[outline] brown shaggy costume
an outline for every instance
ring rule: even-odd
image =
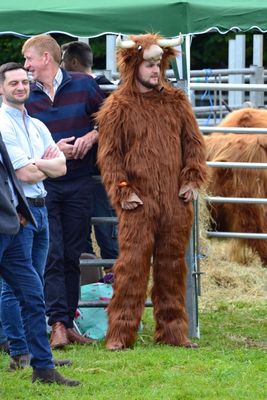
[[[169,47],[163,48],[160,83],[158,87],[146,93],[140,93],[136,85],[136,73],[143,59],[143,50],[155,43],[160,36],[153,34],[130,37],[136,44],[134,48],[118,50],[118,61],[122,82],[118,89],[108,98],[97,116],[99,127],[99,144],[98,161],[105,186],[119,218],[119,257],[114,267],[115,280],[113,297],[108,308],[109,326],[107,337],[107,349],[122,349],[131,346],[134,342],[144,307],[147,291],[151,261],[153,256],[153,280],[152,299],[156,324],[155,341],[177,346],[191,346],[188,336],[188,326],[185,308],[185,283],[186,273],[185,254],[189,240],[193,217],[192,204],[179,198],[179,190],[186,185],[196,189],[206,180],[206,169],[204,141],[198,127],[190,105],[184,92],[173,88],[164,78],[164,72],[169,65],[170,58],[176,55],[176,51]],[[144,203],[133,210],[123,210],[120,203],[134,191]],[[125,181],[130,184],[126,187],[119,187],[118,184]]]

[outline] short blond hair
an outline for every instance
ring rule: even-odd
[[[23,44],[22,51],[23,56],[26,50],[27,51],[29,48],[34,47],[41,56],[46,51],[50,53],[56,63],[59,64],[61,63],[61,49],[59,45],[54,38],[53,38],[49,35],[38,35],[30,38]]]

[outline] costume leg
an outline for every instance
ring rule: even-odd
[[[192,221],[192,209],[190,204],[185,205],[181,200],[178,200],[180,208],[176,207],[172,216],[163,216],[161,219],[160,229],[156,241],[153,266],[153,274],[154,282],[152,292],[152,298],[156,323],[155,341],[177,346],[190,346],[190,342],[187,336],[188,332],[188,325],[185,307],[186,287],[186,274],[187,268],[185,262],[185,255],[189,239]]]
[[[131,211],[122,211],[119,220],[119,247],[120,245],[119,257],[114,266],[114,293],[111,301],[108,307],[109,327],[107,335],[107,348],[111,350],[116,350],[126,348],[132,345],[134,342],[144,307],[148,282],[152,251],[154,240],[154,224],[145,216],[143,207],[139,207]]]

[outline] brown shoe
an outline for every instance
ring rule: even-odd
[[[69,342],[73,343],[84,344],[91,344],[95,342],[94,340],[87,338],[81,335],[73,328],[68,328],[67,331],[67,335]]]
[[[52,332],[50,340],[50,345],[52,349],[58,348],[62,348],[66,345],[70,343],[69,342],[67,334],[67,330],[65,326],[62,322],[57,322],[52,325]]]
[[[32,378],[32,383],[37,382],[46,383],[48,384],[55,383],[68,386],[76,386],[80,384],[80,381],[68,379],[63,376],[55,369],[33,369]]]

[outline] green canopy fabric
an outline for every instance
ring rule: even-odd
[[[31,35],[52,32],[58,32],[67,33],[73,36],[92,37],[107,33],[137,34],[150,31],[159,32],[167,37],[176,36],[181,32],[185,34],[192,33],[202,33],[214,29],[222,33],[235,29],[245,31],[255,28],[263,32],[267,31],[267,0],[222,0],[218,1],[200,0],[177,1],[171,0],[78,0],[71,1],[64,0],[9,0],[0,2],[0,33],[10,33],[24,35]]]

